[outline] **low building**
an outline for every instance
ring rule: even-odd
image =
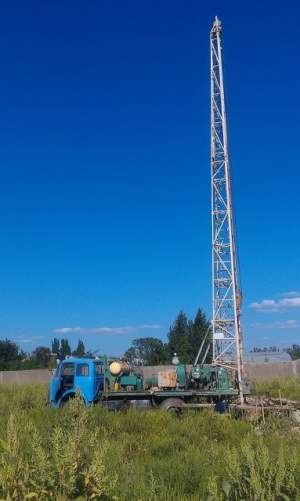
[[[260,363],[265,363],[272,362],[270,363],[279,362],[290,362],[291,358],[289,354],[285,351],[269,351],[265,350],[267,351],[255,351],[245,352],[244,355],[244,362],[253,363],[257,364]]]

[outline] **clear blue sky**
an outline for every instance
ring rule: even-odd
[[[0,336],[17,340],[24,350],[31,350],[38,344],[48,344],[55,332],[66,333],[74,346],[80,336],[89,348],[120,355],[135,337],[152,335],[164,338],[170,324],[181,308],[192,316],[199,305],[211,316],[210,191],[209,32],[214,16],[218,15],[223,22],[225,72],[237,226],[244,296],[244,329],[246,346],[300,342],[299,121],[299,88],[300,8],[298,2],[251,2],[147,1],[29,1],[5,2],[1,8],[0,29]]]

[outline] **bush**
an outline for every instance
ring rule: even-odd
[[[253,446],[249,440],[244,440],[239,449],[233,448],[228,448],[226,456],[227,462],[225,469],[225,477],[219,484],[215,477],[211,477],[208,487],[210,495],[208,499],[224,501],[237,501],[245,499],[249,501],[261,501],[292,500],[296,499],[297,490],[295,484],[296,472],[297,468],[295,451],[288,452],[281,447],[274,458],[270,452],[261,439]]]

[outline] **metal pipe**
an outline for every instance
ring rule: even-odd
[[[208,344],[204,355],[201,362],[201,365],[203,365],[205,361],[208,354],[210,348],[210,344]]]
[[[211,327],[210,324],[209,326],[204,337],[202,341],[199,349],[195,360],[193,366],[194,364],[194,366],[198,364],[198,361],[200,357],[203,347],[208,335],[209,331]]]

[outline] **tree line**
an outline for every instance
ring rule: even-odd
[[[266,352],[273,353],[282,351],[278,348],[278,347],[274,345],[275,346],[263,347],[253,347],[250,351],[250,353],[257,353]]]
[[[15,370],[43,368],[54,368],[56,365],[56,359],[63,359],[68,355],[72,355],[82,357],[86,355],[92,355],[85,352],[85,347],[83,341],[79,339],[76,349],[72,351],[68,339],[64,338],[60,340],[55,337],[50,348],[45,346],[38,346],[35,350],[30,353],[24,352],[15,342],[8,339],[0,340],[0,370]]]
[[[292,360],[296,360],[300,359],[300,345],[294,343],[291,347],[287,348],[280,349],[280,348],[275,346],[265,347],[254,347],[251,351],[250,349],[250,353],[272,353],[281,352],[279,351],[287,352],[290,356]]]
[[[204,354],[208,355],[205,360],[208,364],[212,359],[212,348],[210,323],[202,310],[199,308],[194,318],[189,319],[184,311],[180,311],[170,328],[165,342],[158,338],[154,337],[138,338],[133,340],[131,346],[125,351],[123,358],[134,365],[153,365],[170,364],[175,352],[182,363],[193,363],[196,357],[200,346],[203,342],[202,353],[199,362]],[[31,353],[27,353],[20,349],[17,343],[8,339],[0,340],[0,370],[13,370],[43,368],[55,368],[57,359],[61,360],[70,355],[81,357],[91,357],[95,355],[87,350],[82,340],[78,341],[76,348],[72,350],[68,338],[54,338],[51,343],[51,347],[39,346]],[[294,344],[285,350],[291,356],[292,360],[300,359],[300,345]],[[267,351],[267,348],[253,347],[253,352]],[[275,346],[271,346],[270,351],[275,352],[280,350]]]
[[[179,312],[174,322],[169,329],[166,342],[154,337],[138,338],[133,340],[132,344],[122,357],[132,364],[143,365],[149,365],[170,364],[175,352],[182,363],[192,363],[196,356],[200,345],[205,337],[206,337],[202,353],[204,353],[210,342],[211,335],[209,322],[200,308],[193,319],[189,319],[183,311]],[[81,357],[92,357],[94,354],[86,350],[83,341],[79,339],[76,349],[72,350],[71,346],[67,338],[53,338],[50,348],[45,346],[39,346],[31,353],[25,353],[15,342],[8,339],[0,340],[0,370],[13,370],[43,368],[52,368],[56,366],[56,359],[61,360],[70,355]],[[207,361],[211,361],[213,355],[210,348],[207,354]]]
[[[138,365],[151,365],[170,364],[175,352],[182,363],[193,363],[197,355],[200,345],[204,339],[202,355],[205,353],[208,346],[210,344],[206,359],[207,363],[212,360],[211,338],[210,324],[202,310],[199,308],[194,319],[189,319],[182,310],[177,316],[174,322],[170,327],[167,336],[167,343],[155,337],[141,338],[133,340],[132,345],[124,354],[124,358],[131,363]]]

